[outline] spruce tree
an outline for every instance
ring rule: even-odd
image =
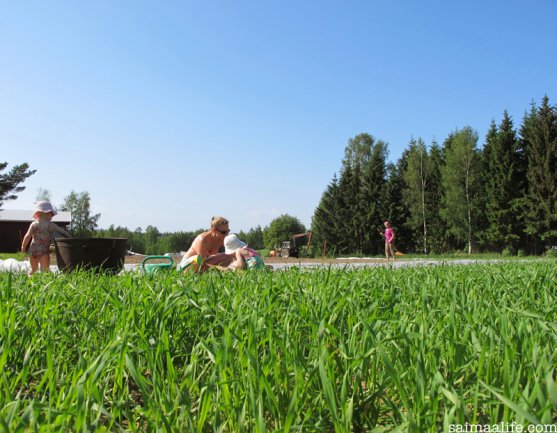
[[[354,228],[355,224],[354,219],[354,215],[356,204],[359,179],[356,178],[352,165],[345,165],[341,171],[339,180],[338,209],[338,214],[341,226],[337,226],[338,241],[335,247],[339,254],[346,254],[355,251],[356,248]]]
[[[529,117],[525,119],[522,131],[526,146],[528,193],[526,203],[527,212],[526,231],[534,239],[536,252],[540,252],[550,247],[557,245],[557,109],[549,104],[549,98],[545,96],[540,107]]]
[[[442,175],[442,168],[444,165],[443,153],[441,148],[437,142],[433,141],[429,150],[429,193],[426,200],[426,205],[429,210],[429,234],[428,241],[431,251],[441,252],[447,250],[447,246],[446,241],[447,237],[448,227],[441,217],[441,203],[443,194]]]
[[[385,212],[385,219],[391,221],[396,233],[396,248],[402,251],[409,251],[414,249],[414,243],[413,234],[408,225],[408,221],[410,217],[408,210],[403,197],[403,192],[405,184],[403,176],[407,166],[407,156],[408,152],[406,149],[396,163],[389,163],[387,166],[387,172],[385,185],[383,189],[382,201]],[[375,238],[379,248],[383,248],[383,239],[378,233],[374,233]],[[383,232],[383,227],[381,226],[378,231]]]
[[[489,170],[490,161],[492,157],[492,150],[495,145],[498,130],[496,122],[492,119],[486,136],[484,145],[480,152],[481,166],[481,182],[484,186],[484,192],[486,204],[486,209],[491,196],[489,192],[490,188],[487,185],[490,179]],[[478,228],[476,234],[477,243],[485,250],[494,251],[495,249],[489,233],[490,226],[487,211],[484,214],[484,221]]]
[[[339,245],[339,234],[343,227],[340,211],[341,204],[339,194],[339,187],[338,180],[335,174],[331,182],[323,193],[319,204],[315,210],[312,220],[313,243],[319,248],[324,247],[326,241],[326,251],[334,251],[335,245]]]
[[[374,228],[385,219],[382,197],[386,174],[386,166],[387,144],[366,133],[362,133],[349,140],[345,150],[339,182],[340,199],[342,206],[339,212],[343,217],[344,226],[339,234],[339,250],[343,252],[372,253],[378,252],[379,245]]]
[[[338,254],[358,253],[362,254],[378,252],[380,245],[375,228],[386,218],[383,199],[386,176],[386,166],[387,144],[380,140],[375,140],[371,135],[364,133],[348,140],[338,181],[336,177],[323,194],[320,202],[314,213],[312,221],[312,227],[316,241],[320,243],[326,240],[329,251],[334,250]]]
[[[487,229],[485,233],[491,249],[501,252],[505,248],[516,250],[519,245],[520,220],[517,210],[520,198],[523,194],[523,183],[517,175],[519,154],[518,156],[519,142],[514,129],[512,120],[506,110],[500,125],[498,129],[492,125],[486,138],[486,144],[484,148],[485,188]]]
[[[365,238],[365,244],[364,253],[375,254],[381,252],[383,243],[381,239],[373,228],[378,226],[383,227],[383,222],[389,217],[386,211],[387,205],[384,200],[387,171],[387,165],[386,161],[388,152],[388,147],[387,143],[381,140],[376,141],[373,139],[371,144],[370,157],[363,169],[363,189],[360,200],[365,217],[362,222],[366,228],[364,236]],[[397,222],[393,220],[393,225],[397,227]]]

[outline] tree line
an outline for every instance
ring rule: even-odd
[[[388,144],[364,132],[348,140],[339,175],[335,175],[323,193],[312,219],[314,238],[319,244],[325,241],[338,253],[380,254],[383,250],[383,241],[379,234],[383,221],[390,220],[397,232],[397,247],[408,252],[444,252],[464,250],[469,253],[488,251],[508,254],[527,253],[540,254],[557,245],[557,111],[546,95],[538,108],[534,102],[517,129],[506,109],[500,124],[492,121],[482,148],[478,146],[478,133],[469,126],[454,131],[440,144],[435,141],[428,145],[420,138],[412,138],[397,162],[387,163]]]
[[[93,236],[100,237],[120,237],[127,238],[131,251],[140,254],[151,255],[178,252],[187,250],[192,243],[196,236],[207,229],[200,229],[193,231],[169,232],[161,233],[156,227],[149,225],[144,231],[140,226],[132,231],[125,227],[111,225],[108,229],[96,229]],[[241,231],[237,232],[238,237],[256,250],[273,249],[279,246],[282,241],[289,240],[293,234],[305,232],[306,228],[298,218],[284,214],[272,220],[269,225],[264,227],[258,226],[247,231]]]
[[[480,149],[478,133],[469,126],[454,131],[440,144],[433,140],[428,146],[422,138],[412,138],[398,160],[387,164],[388,144],[364,132],[348,140],[340,170],[326,187],[312,218],[314,254],[320,254],[326,242],[328,254],[338,255],[357,254],[375,255],[383,253],[383,241],[380,235],[385,220],[390,220],[397,231],[397,249],[409,252],[436,253],[456,251],[541,254],[557,246],[557,110],[545,95],[539,107],[534,102],[517,129],[506,109],[499,124],[493,120]],[[89,193],[71,192],[59,209],[72,212],[71,232],[73,236],[128,237],[132,251],[142,254],[159,254],[186,250],[201,231],[162,233],[154,226],[132,230],[121,226],[98,229],[97,224],[100,214],[91,214]],[[307,231],[298,218],[283,214],[263,229],[259,226],[237,235],[255,249],[274,248],[294,234]],[[15,199],[25,187],[19,185],[35,172],[26,163],[18,165],[3,175],[8,163],[0,163],[0,208],[3,201]],[[42,190],[36,200],[50,199],[49,191]]]
[[[192,243],[196,236],[207,229],[200,229],[193,231],[167,232],[160,232],[155,226],[149,225],[144,231],[140,226],[133,231],[125,227],[111,225],[106,229],[99,229],[95,231],[94,237],[120,237],[127,238],[129,247],[132,252],[139,254],[153,255],[169,253],[176,253],[187,250]],[[263,235],[263,231],[259,225],[246,232],[242,231],[238,232],[239,237],[255,249],[264,249]]]

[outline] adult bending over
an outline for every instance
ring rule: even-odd
[[[178,269],[184,269],[195,263],[198,268],[197,270],[206,270],[209,266],[217,265],[225,267],[229,265],[234,258],[221,251],[224,247],[224,238],[230,232],[229,227],[229,223],[227,219],[222,217],[213,217],[211,221],[211,229],[198,235],[194,240],[191,246],[186,253],[178,266]]]

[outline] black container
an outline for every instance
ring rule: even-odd
[[[124,263],[127,250],[127,238],[55,238],[55,247],[57,262],[59,270],[66,272],[70,272],[76,269],[88,269],[116,274],[122,270]]]

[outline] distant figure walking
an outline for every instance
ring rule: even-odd
[[[22,242],[21,248],[22,252],[28,252],[31,268],[28,275],[34,274],[39,269],[39,263],[42,272],[49,272],[50,260],[50,246],[56,232],[66,237],[70,237],[70,234],[51,221],[53,216],[57,214],[49,201],[38,201],[36,205],[33,217],[36,221],[31,224]]]
[[[386,260],[389,264],[389,255],[392,256],[393,261],[396,261],[395,250],[394,245],[395,233],[388,220],[384,222],[385,230],[384,234],[385,242],[385,250]]]

